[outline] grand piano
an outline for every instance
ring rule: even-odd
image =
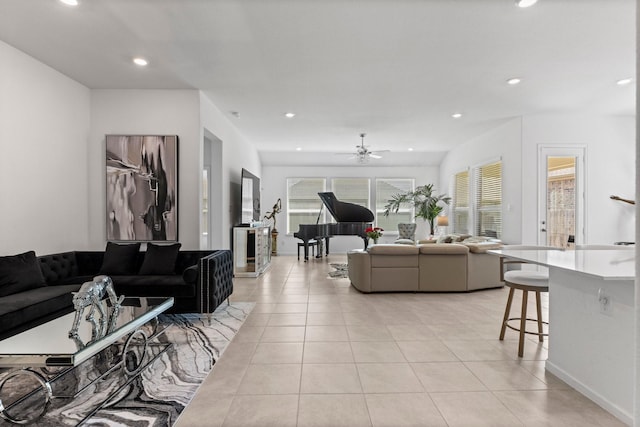
[[[325,254],[329,255],[329,239],[334,236],[339,235],[350,235],[359,236],[363,239],[365,251],[367,249],[368,239],[365,231],[367,227],[371,227],[374,219],[374,214],[367,208],[351,203],[339,201],[336,197],[333,192],[319,192],[318,194],[324,205],[337,222],[324,224],[300,224],[298,231],[294,233],[294,237],[301,239],[304,244],[304,260],[308,261],[309,246],[308,248],[309,240],[315,239],[321,242],[324,240]],[[318,247],[317,257],[322,257],[322,248]],[[320,215],[317,216],[319,221]]]

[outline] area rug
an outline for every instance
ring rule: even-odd
[[[348,278],[348,264],[342,263],[330,263],[330,266],[335,270],[328,273],[330,278]]]
[[[81,426],[127,426],[168,427],[173,425],[228,344],[237,332],[255,304],[234,302],[230,306],[225,303],[214,312],[210,321],[206,315],[192,314],[171,314],[159,316],[158,330],[166,326],[164,334],[159,336],[159,343],[148,347],[147,352],[159,357],[137,377],[127,377],[120,369],[90,386],[73,399],[53,399],[46,414],[32,425],[45,427],[60,426],[75,426],[90,413],[111,393],[117,392],[105,406],[83,422]],[[110,358],[109,353],[121,353],[121,348],[112,346],[75,369],[54,383],[54,394],[68,390],[72,394],[90,378],[97,377],[106,370],[105,359]],[[165,353],[160,351],[167,342],[172,344]],[[0,426],[10,425],[6,420],[0,420]],[[1,370],[0,379],[7,374],[8,370]],[[6,393],[12,390],[2,390]]]

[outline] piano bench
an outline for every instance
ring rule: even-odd
[[[318,247],[318,241],[316,240],[309,240],[308,243],[308,247],[309,247],[311,251],[313,256],[315,256],[316,252],[316,248]],[[299,242],[297,245],[297,259],[300,260],[300,249],[305,247],[304,246],[304,242]]]

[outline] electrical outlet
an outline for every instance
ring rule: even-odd
[[[604,314],[608,314],[610,315],[612,311],[612,299],[610,295],[604,290],[601,287],[598,291],[598,300],[600,308],[600,312]]]

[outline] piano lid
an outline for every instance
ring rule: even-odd
[[[372,222],[374,219],[374,214],[367,208],[352,203],[339,201],[333,192],[320,192],[318,193],[323,203],[337,222]]]

